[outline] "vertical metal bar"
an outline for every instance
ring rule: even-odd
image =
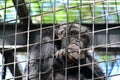
[[[30,21],[31,23],[30,18],[30,13],[29,11],[27,18],[28,16],[28,21],[27,34],[27,56],[31,56],[29,54],[29,45],[30,39],[29,38],[30,34],[29,29],[30,31]],[[29,74],[29,66],[27,66],[27,71],[26,80],[28,80],[30,75]],[[28,2],[28,8],[30,11],[30,5],[31,7],[29,0]],[[27,65],[29,65],[29,61],[31,60],[27,59]]]
[[[78,7],[79,6],[78,10],[79,8],[78,12],[79,10],[79,22],[80,26],[79,31],[79,58],[78,67],[79,67],[78,71],[79,69],[78,74],[78,79],[80,80],[81,79],[81,75],[80,77],[81,74],[81,72],[80,68],[81,70],[80,65],[81,67],[80,61],[81,57],[80,56],[80,50],[81,52],[80,45],[81,33],[81,29],[82,25],[81,27],[82,19],[82,10],[81,12],[82,8],[82,0],[80,0],[79,3]]]
[[[56,12],[55,14],[56,10],[56,0],[54,0],[53,5],[53,40],[54,52],[55,54],[55,38],[54,40],[55,36],[55,29],[56,17]],[[52,80],[54,80],[54,70],[52,66]],[[54,56],[54,55],[53,54],[53,56]],[[52,59],[52,61],[53,61],[53,60]]]
[[[6,7],[7,1],[5,0],[4,15],[4,19],[3,28],[3,34],[2,32],[3,36],[2,35],[3,40],[2,42],[4,42],[2,44],[2,75],[1,80],[4,79],[4,75],[6,74],[4,74],[3,73],[6,73],[4,71],[4,52],[5,40],[5,28],[6,22],[5,24],[6,18]]]
[[[107,5],[106,10],[106,58],[107,56],[106,65],[106,80],[108,80],[108,24],[109,18],[108,20],[109,12],[109,0],[106,1],[106,7]]]
[[[42,48],[41,43],[42,45],[42,25],[43,21],[42,23],[43,10],[44,6],[43,8],[43,3],[40,4],[42,4],[40,10],[40,12],[41,16],[40,14],[41,19],[40,24],[40,34],[39,32],[40,36],[40,52],[41,53]],[[39,65],[40,63],[39,68],[39,80],[41,80],[41,72],[42,74],[41,69],[41,65],[40,67],[41,63],[41,58],[42,60],[41,54],[40,54],[39,59]]]
[[[15,44],[14,53],[14,73],[13,77],[14,75],[13,79],[15,80],[16,78],[15,79],[16,75],[16,57],[17,53],[16,55],[16,49],[17,37],[17,18],[18,20],[17,16],[18,6],[18,0],[16,2],[16,17],[15,30],[15,39],[14,46]]]
[[[69,33],[67,32],[68,28],[68,24],[69,20],[68,11],[69,4],[69,0],[67,0],[67,4],[65,1],[64,3],[64,0],[63,1],[64,5],[64,8],[66,12],[66,19],[67,17],[66,21],[67,19],[66,24],[66,31],[64,32]],[[67,80],[67,55],[66,53],[65,60],[65,80]],[[67,41],[68,35],[66,33],[65,37],[66,41],[65,39],[65,52],[68,53],[67,50]]]
[[[68,31],[69,19],[69,0],[67,0],[67,2],[65,6],[66,14],[67,19],[66,24],[67,28],[66,26],[66,44],[65,48],[66,52],[67,54],[68,53],[67,50],[67,42],[68,34],[67,33],[68,33],[67,29]],[[66,57],[64,58],[66,58],[65,61],[65,80],[69,80],[67,78],[67,72],[68,74],[67,69],[68,69],[67,66],[67,61],[68,57],[66,53]]]
[[[93,0],[93,5],[92,9],[93,7],[92,12],[92,53],[93,51],[92,56],[93,56],[92,63],[92,79],[94,79],[94,55],[95,57],[94,50],[94,46],[95,46],[94,44],[95,40],[94,42],[95,35],[94,34],[95,28],[94,30],[95,25],[94,27],[95,21],[95,0]]]

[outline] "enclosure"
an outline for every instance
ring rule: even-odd
[[[29,80],[30,74],[28,69],[27,72],[28,74],[23,73],[25,72],[25,65],[27,69],[28,67],[29,69],[29,62],[34,60],[30,58],[30,55],[32,51],[35,47],[36,45],[40,45],[40,47],[37,47],[40,54],[42,51],[42,44],[46,44],[50,42],[52,43],[50,44],[54,47],[53,51],[55,55],[56,51],[55,53],[56,44],[59,51],[62,47],[60,46],[62,40],[57,37],[56,39],[57,32],[59,33],[58,29],[60,26],[65,24],[68,28],[70,23],[71,24],[77,23],[79,25],[79,38],[81,38],[80,36],[83,35],[81,30],[82,26],[88,27],[89,31],[84,34],[90,35],[90,43],[88,47],[80,48],[80,41],[79,44],[79,53],[78,57],[80,55],[80,51],[88,51],[92,57],[91,62],[87,64],[81,64],[81,57],[79,57],[77,66],[78,68],[79,69],[76,80],[87,80],[85,79],[80,79],[81,69],[84,71],[81,67],[90,65],[92,71],[91,74],[91,78],[88,80],[95,80],[98,78],[102,78],[99,80],[119,80],[120,78],[120,0],[0,0],[0,80],[22,80],[23,76],[26,80]],[[94,75],[95,67],[93,66],[98,65],[101,69],[104,74],[104,76],[96,77]],[[64,69],[64,74],[65,80],[69,80],[68,76],[69,70],[71,67],[67,66],[67,57],[65,57],[66,62]],[[38,80],[43,80],[41,78],[44,73],[40,68],[42,64],[41,63],[42,61],[39,62],[39,65],[39,76]],[[43,38],[45,33],[45,35],[50,35],[53,38],[49,41],[44,42]],[[51,75],[52,79],[47,79],[50,80],[56,80],[58,79],[54,79],[54,70],[55,69],[51,68]],[[64,44],[66,53],[67,53],[67,51],[68,47]],[[49,31],[43,32],[48,29],[52,29],[49,34]],[[70,37],[69,35],[65,34],[64,38]],[[41,57],[39,57],[39,60],[41,60]],[[98,61],[94,61],[95,58]],[[76,67],[76,66],[72,66],[72,68]],[[64,33],[67,33],[67,29],[66,32]],[[87,71],[86,73],[83,74],[87,74]],[[66,41],[67,43],[67,38]],[[38,79],[33,79],[36,80]]]

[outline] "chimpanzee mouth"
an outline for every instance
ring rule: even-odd
[[[80,46],[74,43],[72,45],[71,43],[68,47],[68,49],[71,53],[71,51],[74,52],[72,51],[78,52],[80,47],[78,47]]]
[[[83,56],[82,53],[84,52],[82,51],[79,52],[80,47],[79,46],[78,44],[70,44],[68,47],[69,58],[72,60],[73,59],[74,59],[78,60],[79,56]],[[80,55],[80,54],[81,54],[82,55]]]

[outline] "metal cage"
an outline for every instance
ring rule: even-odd
[[[24,74],[25,69],[25,65],[29,65],[29,61],[31,61],[30,56],[30,54],[35,45],[42,44],[42,36],[44,36],[43,30],[52,29],[52,31],[49,35],[49,31],[45,33],[47,35],[53,36],[52,37],[51,41],[53,46],[56,44],[61,45],[58,38],[55,38],[56,34],[56,28],[60,28],[58,27],[65,24],[67,25],[75,23],[79,24],[81,29],[81,25],[86,27],[89,28],[89,32],[84,34],[92,35],[91,36],[91,41],[90,46],[81,50],[88,50],[90,54],[93,58],[97,60],[97,62],[92,61],[91,63],[85,65],[79,64],[77,66],[80,70],[82,66],[91,65],[92,69],[91,78],[90,80],[96,80],[93,73],[94,73],[94,64],[96,64],[100,66],[104,74],[105,75],[100,77],[105,79],[106,80],[119,80],[120,78],[120,51],[120,18],[120,1],[118,0],[0,0],[0,54],[0,80],[22,80],[23,76],[27,79],[32,75],[29,75],[29,71],[28,69],[28,74]],[[65,72],[65,80],[69,80],[67,78],[69,66],[64,68]],[[39,80],[41,80],[42,74],[41,70],[39,70]],[[79,77],[75,79],[78,80],[83,80],[85,79],[80,79],[80,75],[81,73],[79,70]],[[53,78],[54,76],[54,69],[52,69],[51,74]],[[41,51],[41,47],[37,47],[40,49]],[[41,57],[37,59],[41,60]],[[32,80],[36,80],[38,79],[34,79]],[[80,32],[79,35],[81,35]],[[54,80],[54,78],[51,79]]]

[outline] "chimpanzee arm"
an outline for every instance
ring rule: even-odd
[[[28,79],[33,80],[39,80],[40,77],[42,80],[47,80],[47,79],[51,80],[52,79],[49,79],[53,77],[49,75],[52,75],[50,73],[53,68],[52,65],[53,67],[53,57],[52,57],[54,54],[56,50],[56,48],[53,44],[52,42],[47,42],[45,43],[36,45],[32,50],[30,54],[30,58],[29,56],[30,61],[28,61],[28,65],[26,65],[25,72],[26,75],[29,74]],[[25,76],[23,79],[24,80],[26,80]]]
[[[26,65],[24,73],[26,77],[23,77],[23,80],[31,79],[32,80],[38,80],[39,78],[38,79],[39,67],[39,55],[40,53],[38,47],[39,49],[39,45],[38,45],[34,46],[34,47],[30,53],[29,56],[28,60],[29,59],[28,63],[26,63]],[[28,78],[27,76],[28,74]]]
[[[98,78],[100,79],[94,79],[97,80],[104,80],[104,78],[99,78],[99,77],[103,77],[104,76],[104,72],[103,74],[102,70],[97,63],[97,62],[94,57],[91,56],[89,52],[85,51],[85,55],[84,53],[85,57],[86,58],[81,59],[80,63],[81,61],[81,65],[87,64],[86,65],[81,67],[81,73],[84,74],[85,77],[88,78],[92,78],[92,71],[93,73],[94,78]],[[92,60],[94,63],[92,68]],[[87,73],[87,74],[86,75],[86,73]]]

